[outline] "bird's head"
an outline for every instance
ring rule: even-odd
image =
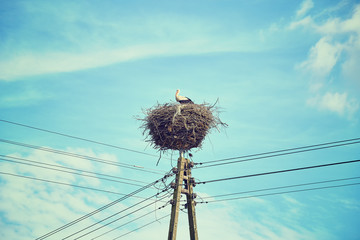
[[[178,88],[176,91],[176,95],[179,94],[180,90]]]

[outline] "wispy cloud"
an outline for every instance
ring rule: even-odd
[[[205,39],[199,40],[193,40],[182,42],[169,42],[150,44],[146,44],[103,50],[91,51],[82,53],[66,52],[29,53],[13,57],[14,58],[0,61],[0,79],[7,80],[11,80],[25,76],[56,73],[63,72],[68,72],[104,66],[112,64],[153,57],[190,54],[190,55],[210,52],[227,51],[232,50],[233,44],[226,45],[216,41],[216,42],[209,41]]]
[[[45,100],[52,98],[53,97],[49,94],[40,92],[40,91],[33,89],[26,89],[20,92],[11,94],[7,92],[3,91],[0,96],[0,107],[4,108],[11,107],[19,107],[32,105]]]
[[[4,230],[0,232],[0,238],[5,239],[25,239],[38,237],[55,229],[112,201],[109,197],[86,191],[80,191],[70,186],[56,187],[49,183],[20,179],[12,176],[0,175],[2,186],[0,190],[0,199],[2,203],[0,207],[1,217],[0,225]],[[245,200],[239,206],[235,201],[197,206],[197,216],[199,236],[205,239],[217,239],[221,237],[227,239],[299,239],[304,236],[308,239],[321,239],[327,236],[317,225],[310,230],[303,227],[288,227],[287,222],[297,222],[297,216],[293,215],[305,206],[294,198],[287,197],[278,205],[274,205],[272,201],[268,201],[260,198],[252,198]],[[63,173],[51,171],[47,169],[43,170],[28,167],[24,168],[12,163],[2,162],[2,171],[17,174],[40,177],[50,180],[55,180],[72,184],[79,184],[79,179],[71,175],[67,176]],[[131,239],[158,238],[166,238],[169,219],[165,219],[131,235]],[[167,207],[136,222],[137,225],[126,226],[105,236],[108,239],[112,239],[137,227],[145,224],[169,213],[171,209]],[[69,166],[74,166],[73,158],[55,157],[40,151],[35,151],[31,154],[24,157],[44,162]],[[181,213],[179,221],[178,238],[183,239],[188,238],[188,222],[186,214]],[[96,157],[102,157],[115,158],[109,154],[96,155],[89,149],[68,149],[80,154],[86,154]],[[83,228],[77,225],[61,232],[55,236],[66,236]],[[110,215],[107,213],[96,218],[85,220],[82,226],[88,226]],[[124,224],[120,222],[108,226],[91,236],[93,237]],[[92,163],[87,162],[76,166],[87,170],[100,169]],[[115,211],[126,209],[128,203],[119,203]],[[123,220],[128,221],[144,214],[144,212],[139,212]],[[219,228],[219,222],[213,219],[221,219],[221,228]],[[22,155],[17,153],[10,156],[22,157]],[[86,182],[96,186],[99,182]],[[208,195],[197,192],[204,197]],[[139,201],[133,200],[130,205]],[[164,204],[158,203],[157,208]],[[249,208],[253,210],[249,214]],[[152,208],[147,211],[155,210]]]
[[[95,207],[104,205],[112,201],[108,197],[89,191],[81,191],[71,186],[54,187],[54,183],[47,183],[34,180],[19,178],[8,175],[0,175],[2,186],[0,192],[0,198],[2,203],[0,206],[0,218],[2,218],[0,225],[12,223],[12,227],[7,227],[1,226],[3,230],[0,234],[1,239],[26,239],[38,237],[81,216],[94,210]],[[26,176],[69,184],[95,186],[100,186],[99,180],[87,178],[82,184],[81,179],[73,175],[58,171],[52,171],[48,169],[31,167],[9,162],[2,161],[1,166],[2,172],[13,174]],[[29,155],[24,156],[20,154],[16,153],[7,156],[20,157],[48,164],[54,164],[71,167],[72,166],[85,170],[95,170],[99,172],[102,169],[90,162],[78,160],[68,157],[55,155],[36,150]],[[97,156],[90,150],[86,149],[72,149],[74,153],[81,154],[87,153],[90,156],[99,157],[114,158],[109,154],[104,154]],[[118,168],[113,167],[113,172]],[[92,224],[95,220],[90,221]]]
[[[313,0],[304,0],[301,5],[300,9],[298,9],[297,13],[296,11],[296,16],[299,17],[301,17],[305,15],[309,10],[313,8],[314,4],[312,1]]]
[[[19,29],[9,31],[6,37],[8,43],[6,47],[0,48],[4,53],[0,58],[0,80],[12,80],[34,75],[68,72],[100,67],[112,64],[141,59],[164,56],[189,55],[224,51],[256,51],[262,44],[257,39],[254,33],[235,32],[224,31],[227,27],[224,22],[205,19],[197,16],[174,13],[164,13],[142,12],[138,14],[131,14],[127,12],[123,14],[115,13],[103,6],[94,5],[86,6],[86,11],[80,15],[84,7],[79,3],[63,4],[58,7],[63,9],[59,12],[57,7],[44,1],[40,4],[32,4],[24,3],[18,5],[23,6],[24,17],[27,22]],[[107,16],[100,15],[95,6],[101,8],[102,12],[109,12]]]
[[[334,92],[336,93],[328,92],[322,96],[318,96],[308,99],[308,105],[316,107],[321,110],[328,110],[328,111],[336,113],[341,116],[345,116],[351,118],[355,112],[359,109],[359,104],[355,98],[349,99],[348,95],[346,92],[342,93]]]
[[[323,37],[317,42],[315,46],[313,46],[310,50],[309,58],[305,61],[300,64],[299,67],[313,74],[317,77],[326,77],[332,70],[337,63],[340,55],[343,49],[343,45],[338,43],[333,44],[329,37]]]
[[[303,27],[312,26],[313,24],[313,20],[311,16],[308,16],[306,17],[296,21],[291,22],[288,27],[288,29],[293,30],[299,27]]]
[[[154,43],[139,44],[100,50],[87,50],[81,53],[75,52],[53,52],[25,53],[0,61],[0,80],[14,80],[26,76],[66,72],[76,71],[104,66],[122,62],[133,61],[141,59],[166,56],[191,55],[220,52],[245,51],[261,51],[264,47],[255,42],[251,42],[251,38],[245,38],[239,35],[230,40],[226,38],[215,36],[211,37],[207,36],[196,38],[192,38],[182,41],[162,41]]]
[[[317,42],[309,51],[308,58],[301,63],[297,65],[297,68],[302,70],[311,76],[310,87],[311,92],[316,95],[308,99],[308,104],[322,110],[327,110],[338,114],[342,116],[351,117],[358,109],[360,100],[349,96],[347,92],[341,93],[329,91],[325,93],[320,92],[327,88],[326,84],[337,65],[341,70],[342,74],[350,79],[358,80],[356,73],[356,66],[360,65],[360,5],[356,5],[353,10],[353,14],[348,19],[343,19],[336,17],[330,17],[318,21],[316,15],[312,16],[310,15],[298,20],[291,22],[288,26],[288,30],[294,30],[301,27],[315,32],[321,36]],[[346,5],[342,4],[331,9],[332,12]],[[298,12],[303,12],[305,1]],[[358,84],[352,84],[356,87]]]

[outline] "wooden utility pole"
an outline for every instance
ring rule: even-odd
[[[186,169],[185,173],[187,178],[184,182],[185,182],[185,188],[189,191],[186,195],[187,199],[187,203],[186,206],[188,210],[188,218],[190,235],[190,239],[193,240],[198,240],[197,228],[195,210],[195,204],[196,204],[194,200],[196,197],[196,193],[193,192],[193,187],[195,186],[195,182],[194,178],[191,177],[191,169],[193,166],[193,164],[188,158],[186,164]]]
[[[186,206],[188,210],[188,215],[190,235],[190,240],[198,240],[196,220],[195,211],[195,203],[194,199],[197,195],[193,193],[193,186],[195,185],[195,181],[191,176],[191,168],[193,167],[193,163],[183,157],[183,153],[181,150],[180,155],[178,161],[177,168],[172,171],[176,173],[175,183],[171,186],[175,189],[174,190],[173,198],[171,202],[172,206],[171,217],[169,229],[168,240],[176,240],[176,236],[177,230],[180,201],[181,194],[186,194],[187,198],[187,202]],[[183,181],[185,186],[186,187],[182,188]]]
[[[181,193],[182,188],[181,185],[183,181],[184,172],[185,158],[184,160],[183,155],[181,152],[179,159],[178,158],[177,170],[173,169],[174,173],[176,171],[175,187],[172,200],[171,203],[172,204],[171,217],[169,229],[168,240],[175,240],[177,231],[178,219],[179,210]]]

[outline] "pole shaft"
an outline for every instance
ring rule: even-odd
[[[185,159],[184,159],[182,154],[180,154],[180,156],[178,160],[177,169],[177,173],[175,183],[175,189],[174,191],[172,204],[171,217],[169,228],[168,240],[176,240],[177,227],[178,223],[178,217],[179,213],[180,201],[184,171]]]
[[[190,235],[190,239],[193,240],[198,240],[197,226],[196,222],[195,205],[193,190],[193,182],[191,176],[191,172],[190,161],[191,160],[187,159],[186,166],[186,173],[187,177],[186,184],[188,191],[187,197],[188,217]]]

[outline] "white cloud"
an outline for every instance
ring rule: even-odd
[[[313,20],[311,16],[308,16],[300,20],[291,22],[288,27],[288,29],[293,30],[299,27],[308,27],[313,25]]]
[[[309,10],[313,8],[314,4],[312,1],[313,0],[304,0],[301,5],[300,9],[296,12],[296,16],[299,17],[301,17],[305,15]]]
[[[318,60],[326,61],[326,57],[331,57],[328,61],[324,63],[326,69],[331,67],[336,59],[337,52],[338,54],[342,47],[346,46],[345,50],[350,53],[351,53],[353,49],[359,49],[360,29],[360,5],[358,5],[353,9],[353,14],[350,18],[346,19],[334,18],[329,18],[325,21],[318,24],[312,16],[308,16],[300,20],[294,21],[289,24],[288,29],[293,30],[301,26],[313,30],[317,33],[321,34],[321,39],[317,43],[310,51],[310,59],[317,56],[324,57]],[[338,36],[343,36],[344,41],[330,41]],[[312,62],[318,66],[320,65],[319,61]],[[328,56],[325,55],[327,51],[331,51]],[[318,69],[315,65],[314,70]]]
[[[223,239],[255,240],[278,239],[329,239],[330,235],[322,229],[315,226],[310,230],[301,227],[297,225],[290,227],[283,223],[287,221],[287,218],[293,218],[292,210],[284,219],[284,214],[287,210],[282,209],[280,214],[278,209],[272,207],[269,201],[254,199],[241,201],[241,208],[236,208],[236,202],[226,203],[198,204],[196,207],[196,213],[198,232],[199,238],[208,240]],[[128,239],[139,240],[147,238],[152,239],[167,239],[169,218],[160,222],[150,226],[130,235]],[[180,212],[178,224],[177,239],[189,239],[188,220],[186,214]],[[164,214],[161,213],[157,216],[163,215],[171,209],[167,208]],[[290,208],[298,208],[298,206],[293,206]],[[252,209],[249,215],[249,209]],[[279,214],[281,219],[277,218]]]
[[[324,35],[331,36],[341,34],[355,33],[358,34],[360,33],[360,5],[358,5],[354,8],[352,18],[343,19],[336,17],[326,19],[326,21],[316,21],[316,16],[311,16],[311,15],[301,18],[303,19],[293,21],[289,24],[288,29],[293,30],[299,27],[304,27],[313,30],[318,33]]]
[[[0,181],[1,185],[0,192],[0,227],[4,230],[0,234],[0,239],[24,239],[35,238],[69,222],[94,210],[95,207],[104,205],[112,201],[110,198],[104,195],[68,186],[28,179],[7,175],[0,174]],[[27,176],[70,184],[101,188],[102,184],[98,179],[88,178],[84,180],[79,176],[63,172],[3,161],[1,161],[1,171],[12,174]],[[87,161],[35,150],[28,155],[24,155],[16,153],[7,156],[23,158],[44,163],[75,167],[83,170],[100,172],[102,169],[95,164]],[[107,154],[96,155],[90,150],[82,149],[72,150],[77,154],[87,154],[92,156],[113,159],[114,156]],[[117,168],[114,167],[112,173],[114,173]]]
[[[359,6],[358,4],[354,10],[354,12],[352,18],[348,19],[343,22],[343,29],[346,31],[353,31],[359,33],[360,33],[360,3]]]
[[[1,93],[0,98],[0,107],[17,107],[21,106],[21,107],[25,106],[29,106],[37,103],[41,101],[49,99],[52,97],[50,94],[44,93],[41,92],[33,89],[26,89],[20,92],[11,94],[7,92],[5,92]]]
[[[317,42],[315,46],[310,49],[309,58],[305,61],[300,64],[299,67],[313,74],[318,77],[325,77],[329,74],[336,64],[341,53],[343,49],[343,45],[339,44],[332,44],[330,37],[323,37]]]
[[[122,62],[131,61],[152,57],[179,55],[189,55],[206,53],[211,52],[217,52],[243,49],[247,51],[253,51],[257,46],[245,44],[241,45],[241,39],[232,39],[231,41],[218,39],[211,39],[204,38],[202,39],[193,39],[188,41],[156,43],[150,44],[135,45],[104,50],[95,50],[82,53],[66,52],[28,53],[20,54],[10,59],[0,61],[0,80],[12,80],[26,76],[66,72],[76,71],[109,65]]]
[[[44,183],[0,175],[1,179],[0,198],[1,203],[0,208],[0,226],[3,230],[0,234],[0,239],[26,239],[38,237],[91,211],[112,201],[109,197],[86,191],[78,191],[71,187],[57,187]],[[321,225],[312,226],[310,230],[298,223],[307,220],[301,219],[303,211],[308,207],[293,196],[286,196],[275,201],[268,200],[261,198],[251,198],[242,200],[240,204],[236,201],[208,204],[197,204],[196,211],[199,238],[213,240],[221,238],[228,239],[251,239],[255,240],[276,239],[332,239],[330,233],[324,231]],[[168,233],[169,219],[168,218],[135,232],[128,236],[129,239],[138,240],[147,238],[152,239],[159,239],[166,238]],[[135,222],[98,239],[111,239],[134,229],[165,215],[171,211],[168,207]],[[81,229],[109,215],[109,211],[96,218],[87,219],[82,225],[63,231],[52,239],[59,239]],[[178,239],[189,239],[187,215],[181,212],[179,220]],[[107,227],[89,236],[94,237],[109,230],[113,229],[128,221],[144,214],[143,210]],[[24,168],[14,164],[2,163],[2,171],[24,174]],[[42,177],[51,179],[55,174],[60,180],[75,184],[79,182],[75,179],[64,177],[64,173],[51,172],[51,176],[41,172]],[[38,150],[30,156],[42,161],[48,160],[52,163],[59,163],[59,158],[49,159],[47,154],[42,155]],[[111,214],[137,202],[137,199],[117,206],[117,210],[110,210]],[[91,150],[77,149],[78,154],[93,154]],[[97,168],[93,164],[80,166],[89,170]],[[113,155],[105,154],[95,156],[112,159]],[[155,210],[153,206],[144,211],[150,211]],[[204,198],[209,195],[197,192]],[[67,160],[61,162],[72,165]],[[157,208],[164,204],[158,203]],[[12,156],[22,156],[16,154]]]
[[[343,1],[336,6],[324,10],[320,14],[312,16],[307,16],[299,20],[291,22],[288,26],[288,30],[294,30],[300,27],[311,30],[315,33],[320,35],[320,39],[316,43],[309,51],[308,58],[304,61],[296,66],[299,69],[310,75],[310,81],[309,88],[311,93],[316,95],[308,99],[308,104],[322,110],[326,110],[337,114],[341,116],[351,117],[359,108],[359,100],[354,97],[351,98],[349,94],[354,93],[353,89],[341,94],[337,92],[333,93],[329,91],[323,95],[319,92],[329,87],[328,84],[334,82],[327,79],[334,79],[332,75],[336,66],[340,66],[340,77],[337,84],[342,84],[343,79],[347,81],[351,80],[353,88],[359,88],[360,82],[358,67],[360,64],[360,5],[355,5],[352,15],[345,19],[337,17],[333,17],[335,12],[339,10],[347,4]],[[324,19],[325,13],[333,13],[325,16],[332,16]],[[299,13],[301,9],[306,9],[304,1]],[[296,15],[301,18],[301,13]],[[321,21],[317,20],[321,15]]]
[[[349,40],[344,46],[345,49],[347,53],[348,58],[346,60],[342,65],[342,70],[345,77],[349,79],[359,88],[360,88],[360,77],[359,73],[360,53],[360,37],[352,36]]]
[[[1,182],[0,195],[0,220],[0,226],[3,230],[0,234],[0,239],[17,239],[21,240],[38,237],[59,227],[112,201],[109,197],[91,192],[77,190],[72,187],[55,187],[51,184],[8,176],[0,175]],[[238,206],[235,201],[211,205],[197,205],[197,217],[199,238],[211,240],[220,238],[229,239],[252,239],[256,240],[269,239],[300,239],[303,235],[308,239],[319,239],[318,236],[323,236],[323,232],[316,227],[311,230],[300,227],[290,228],[285,222],[294,217],[294,212],[300,211],[305,206],[294,198],[286,197],[285,201],[287,210],[280,211],[268,201],[260,198],[255,198],[244,200]],[[33,174],[37,177],[55,179],[72,184],[79,184],[78,179],[74,176],[68,177],[63,173],[48,170],[30,169],[30,167],[25,167],[11,163],[1,162],[2,171],[18,174]],[[166,238],[168,231],[169,218],[129,235],[133,240],[148,238],[153,239]],[[145,224],[169,213],[171,208],[167,207],[136,222],[111,233],[104,237],[111,239]],[[63,160],[63,157],[55,157],[35,150],[28,158],[49,163],[61,163],[76,167],[69,159]],[[97,217],[86,220],[81,227],[77,225],[58,234],[53,239],[66,236],[105,217],[109,217],[109,211]],[[178,239],[187,239],[189,235],[188,228],[188,222],[186,214],[180,213]],[[107,154],[95,155],[91,150],[77,149],[77,153],[112,159],[113,155]],[[117,222],[89,236],[93,237],[120,225],[124,222]],[[117,209],[124,209],[130,204],[139,202],[131,199],[130,203],[117,204]],[[93,163],[80,165],[87,170],[95,169],[99,170]],[[139,212],[124,220],[128,221],[145,213],[144,212]],[[146,211],[152,211],[155,207],[149,207]],[[11,156],[21,157],[20,153]],[[249,208],[254,210],[249,214]],[[208,195],[200,193],[204,197]],[[164,203],[158,203],[158,207]]]
[[[346,116],[351,118],[352,115],[359,109],[359,105],[356,99],[350,99],[348,98],[348,94],[345,92],[341,94],[342,93],[334,92],[336,93],[327,92],[327,93],[320,97],[319,96],[309,99],[308,102],[309,105],[314,106],[320,109],[321,110],[328,110],[332,112],[336,113],[341,116]]]
[[[31,53],[27,53],[0,62],[0,79],[9,80],[24,76],[55,73],[64,72],[68,72],[109,65],[117,62],[121,62],[144,58],[163,54],[168,51],[168,46],[154,45],[150,45],[146,46],[138,46],[116,49],[84,53],[60,52],[36,53],[38,54]]]
[[[66,3],[59,6],[63,11],[58,11],[59,5],[49,4],[45,1],[44,3],[31,4],[23,3],[28,20],[24,28],[16,31],[14,36],[10,34],[8,38],[12,38],[8,47],[0,49],[6,52],[0,58],[0,80],[8,81],[35,75],[69,72],[88,69],[129,61],[161,56],[188,55],[226,51],[256,51],[260,48],[269,47],[261,44],[254,32],[250,33],[240,32],[226,32],[227,27],[216,21],[196,16],[175,14],[176,13],[158,13],[154,15],[150,12],[145,12],[140,15],[132,14],[119,14],[103,18],[95,8],[88,9],[81,15],[77,14],[84,7],[77,3],[70,5],[74,8],[69,8]],[[40,46],[45,39],[36,35],[32,38],[25,38],[31,30],[38,31],[39,27],[50,39]],[[39,22],[44,23],[38,26]],[[21,43],[26,40],[26,44]]]
[[[360,5],[359,5],[354,8],[352,17],[348,19],[343,20],[339,18],[331,18],[329,19],[323,24],[316,25],[314,26],[317,32],[324,34],[336,34],[351,33],[355,33],[359,34],[360,32]]]
[[[360,202],[358,200],[352,199],[340,199],[338,200],[343,207],[344,205],[344,208],[347,208],[355,211],[359,211],[360,209]]]

